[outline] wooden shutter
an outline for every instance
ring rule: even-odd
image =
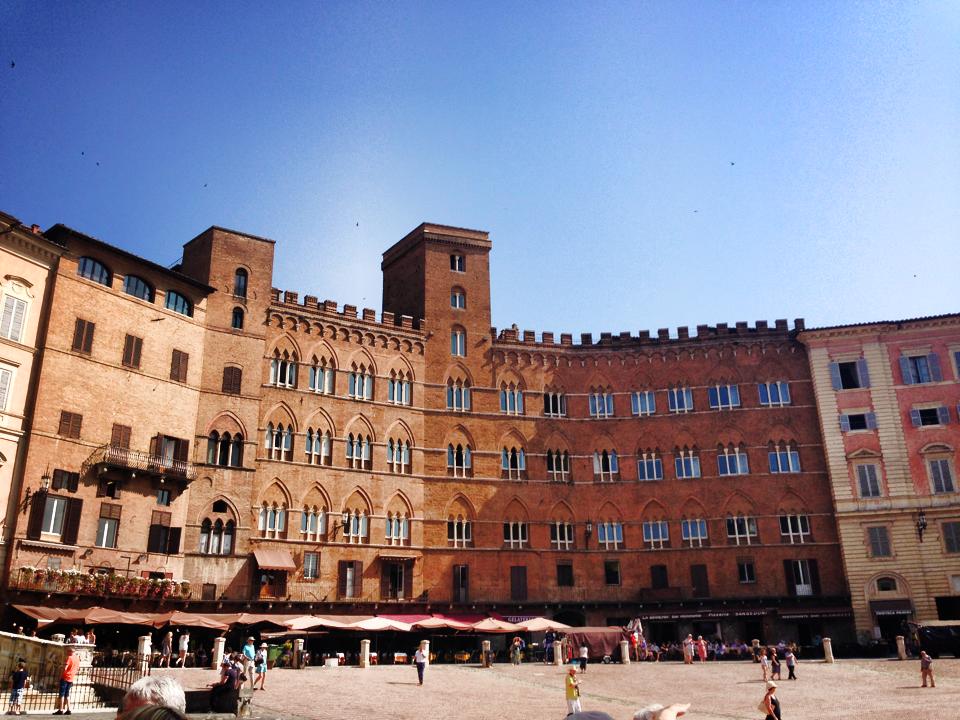
[[[242,369],[234,367],[225,367],[223,373],[222,392],[232,394],[240,394],[241,389]]]
[[[391,566],[391,563],[386,561],[381,561],[380,596],[383,601],[389,598],[389,578]]]
[[[175,349],[172,351],[171,364],[170,379],[180,382],[186,382],[189,357],[187,353]]]
[[[75,322],[75,329],[71,348],[75,351],[82,351],[86,322],[78,317]]]
[[[71,414],[65,411],[61,411],[60,419],[57,434],[63,436],[69,436],[71,421]]]
[[[346,587],[347,577],[347,568],[350,561],[338,561],[338,598],[342,599],[346,597],[347,585]]]
[[[33,540],[39,540],[41,535],[42,523],[45,511],[47,497],[47,493],[43,491],[37,491],[32,497],[26,533],[27,538]]]
[[[354,584],[353,593],[356,598],[362,598],[363,590],[362,574],[363,566],[362,561],[353,561],[354,571]]]
[[[125,340],[122,360],[122,364],[128,367],[139,368],[142,348],[142,338],[127,334]]]
[[[914,376],[910,358],[902,355],[899,359],[899,363],[902,377],[903,384],[913,384],[917,381]]]
[[[403,583],[403,597],[407,599],[412,599],[413,593],[413,581],[414,561],[406,562],[404,566]]]
[[[452,570],[452,593],[451,598],[452,602],[460,602],[460,579],[461,569],[465,566],[459,565],[453,565]]]
[[[831,362],[829,365],[829,370],[833,389],[838,390],[842,389],[842,382],[839,367],[839,363],[835,362]]]
[[[867,412],[865,415],[866,425],[867,429],[877,429],[877,425],[876,414],[873,412]]]
[[[693,588],[693,593],[694,597],[703,598],[709,597],[709,587],[707,566],[702,564],[691,565],[691,581]]]
[[[511,566],[511,600],[524,601],[527,599],[527,579],[526,566]]]
[[[149,528],[148,534],[147,551],[151,553],[161,553],[165,551],[163,540],[163,536],[165,531],[163,527],[152,523]]]
[[[111,445],[129,449],[130,445],[131,428],[128,426],[117,424],[113,424],[111,436]]]
[[[913,427],[919,427],[922,425],[920,411],[916,409],[912,409],[910,412],[910,416]]]
[[[840,424],[840,428],[842,432],[850,432],[850,422],[848,414],[841,414],[839,420]]]
[[[783,564],[786,583],[787,594],[791,596],[796,596],[796,581],[794,573],[793,564],[793,560],[783,560]]]
[[[184,439],[176,439],[174,447],[174,459],[180,461],[186,462],[188,460],[189,448],[189,441]]]
[[[941,425],[947,425],[950,421],[950,417],[949,408],[945,406],[941,406],[937,408],[938,420]]]
[[[181,540],[182,528],[178,527],[170,527],[167,542],[166,554],[171,555],[175,555],[179,553]]]
[[[808,565],[810,576],[813,593],[815,595],[821,595],[821,586],[817,559],[812,559],[808,561]]]
[[[866,358],[861,358],[857,360],[857,368],[861,388],[870,388],[870,380]]]
[[[149,452],[150,455],[155,457],[159,455],[160,444],[160,440],[162,436],[158,434],[152,437],[150,441]]]
[[[70,492],[77,492],[79,484],[79,473],[75,472],[67,473],[67,482],[66,489]]]
[[[941,382],[943,378],[940,365],[939,356],[935,353],[927,354],[927,360],[932,382]]]
[[[62,538],[64,544],[76,545],[82,512],[83,501],[77,498],[68,498],[67,500]]]

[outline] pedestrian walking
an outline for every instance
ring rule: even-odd
[[[71,713],[69,697],[70,691],[75,680],[80,663],[73,647],[68,646],[64,668],[62,672],[58,690],[57,709],[53,714],[56,715],[70,715]]]
[[[694,651],[694,641],[691,633],[683,641],[682,646],[684,662],[686,664],[692,664]]]
[[[164,663],[166,663],[166,667],[171,667],[171,663],[173,648],[173,631],[168,631],[165,635],[161,643],[161,655],[159,667],[164,667]]]
[[[259,681],[261,691],[265,690],[264,684],[267,671],[268,646],[266,643],[262,643],[255,656],[254,661],[254,665],[255,675],[253,683],[254,691]]]
[[[244,677],[243,682],[250,682],[252,689],[254,681],[254,675],[253,671],[256,654],[255,638],[249,636],[246,642],[242,649],[242,672]]]
[[[417,649],[414,656],[414,661],[416,665],[418,676],[418,683],[421,687],[423,685],[425,668],[428,661],[427,656],[423,649],[422,643]]]
[[[513,638],[510,653],[512,664],[518,666],[521,664],[522,654],[524,643],[522,639],[518,636]]]
[[[930,683],[930,687],[935,687],[935,684],[932,665],[933,663],[932,659],[926,651],[920,651],[920,657],[921,677],[922,683],[921,687],[927,687],[927,680],[929,679]]]
[[[565,682],[565,695],[567,703],[568,715],[582,711],[580,696],[579,680],[576,676],[576,667],[569,667]]]
[[[771,680],[766,682],[766,692],[758,707],[760,711],[765,713],[765,720],[781,720],[781,709],[779,700],[774,693],[778,687],[776,683]]]
[[[185,631],[179,638],[178,656],[177,665],[181,668],[185,668],[187,653],[188,653],[190,638],[189,631]]]
[[[795,672],[797,661],[796,656],[789,646],[785,652],[784,660],[788,669],[788,680],[797,680]]]
[[[581,674],[586,672],[589,654],[589,650],[586,644],[582,644],[579,649],[579,664]]]
[[[781,680],[781,663],[778,657],[776,648],[771,648],[770,662],[771,668],[770,678],[776,680]]]
[[[24,661],[20,660],[17,664],[17,668],[11,673],[11,686],[10,705],[7,714],[14,715],[18,715],[23,714],[22,709],[22,701],[25,690],[30,684],[30,679]]]
[[[769,680],[770,664],[768,657],[767,650],[764,648],[759,651],[759,660],[761,667],[763,679],[764,683]]]

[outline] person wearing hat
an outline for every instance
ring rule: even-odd
[[[254,679],[253,674],[253,668],[257,651],[254,637],[248,637],[246,643],[242,649],[243,671],[244,677],[242,681],[245,682],[249,681],[252,689]]]
[[[256,674],[253,683],[253,689],[256,689],[257,682],[259,682],[261,691],[265,690],[264,684],[267,671],[267,660],[268,646],[266,642],[262,643],[255,656],[254,663]]]
[[[779,699],[776,697],[775,692],[778,686],[773,680],[766,681],[766,693],[758,708],[760,710],[766,714],[765,720],[781,720],[781,709]]]
[[[568,711],[568,715],[582,712],[580,696],[579,682],[577,676],[577,670],[575,666],[571,665],[568,669],[568,673],[565,680],[565,694]]]

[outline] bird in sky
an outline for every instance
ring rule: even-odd
[[[11,69],[15,68],[15,61],[11,61],[10,64]]]
[[[730,160],[730,165],[733,166],[735,165],[735,162],[731,161]]]

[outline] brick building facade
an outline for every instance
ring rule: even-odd
[[[861,641],[902,634],[904,620],[960,620],[960,497],[957,493],[956,456],[960,436],[960,315],[954,315],[813,329],[799,334],[808,350],[821,419],[839,529],[857,630]]]
[[[25,596],[37,590],[37,569],[58,571],[57,592],[67,569],[117,576],[187,580],[192,603],[339,612],[498,612],[507,616],[550,615],[574,624],[605,624],[642,616],[654,637],[696,631],[730,638],[844,636],[849,605],[808,356],[785,321],[679,330],[579,337],[490,328],[489,240],[485,232],[424,224],[383,254],[383,313],[271,289],[274,242],[215,227],[185,245],[182,264],[171,271],[59,225],[46,234],[66,247],[55,278],[24,483],[42,488],[23,506],[9,568],[12,588]]]

